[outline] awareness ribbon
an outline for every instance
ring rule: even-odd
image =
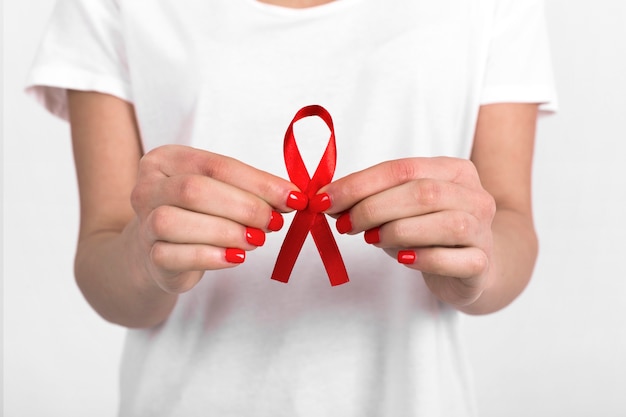
[[[319,105],[311,105],[302,108],[296,114],[287,129],[284,140],[284,155],[287,171],[291,180],[310,199],[315,195],[321,187],[331,182],[335,170],[336,160],[336,147],[333,122],[329,112]],[[349,281],[346,269],[337,245],[324,213],[311,211],[308,207],[297,212],[291,224],[281,248],[272,275],[272,279],[282,282],[287,283],[305,240],[310,230],[332,286],[340,285]],[[328,144],[312,178],[310,177],[296,143],[293,131],[293,126],[298,120],[311,116],[318,116],[324,121],[330,130],[330,136]]]

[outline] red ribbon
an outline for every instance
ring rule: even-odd
[[[336,162],[336,148],[333,121],[327,110],[318,105],[311,105],[303,108],[298,111],[291,122],[286,132],[284,142],[284,155],[286,167],[291,180],[309,199],[316,195],[320,188],[331,182],[334,173]],[[322,260],[332,286],[343,284],[349,281],[346,269],[334,237],[324,214],[311,211],[308,207],[297,212],[288,231],[278,256],[272,275],[272,279],[287,283],[307,235],[310,231]],[[328,144],[312,178],[310,177],[296,143],[293,131],[294,122],[309,116],[318,116],[325,122],[331,132]]]

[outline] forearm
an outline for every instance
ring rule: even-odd
[[[459,309],[469,314],[488,314],[504,308],[520,295],[530,280],[538,252],[538,243],[532,220],[529,215],[514,210],[504,209],[498,209],[492,223],[493,239],[493,256],[489,271],[488,286],[479,298],[473,303]]]
[[[130,328],[150,327],[160,323],[168,317],[176,302],[177,296],[164,291],[149,277],[146,268],[138,261],[144,257],[138,255],[138,250],[127,237],[137,225],[134,219],[123,231],[101,231],[80,239],[75,260],[75,274],[78,285],[86,299],[98,314],[108,321]]]

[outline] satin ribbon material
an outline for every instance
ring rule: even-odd
[[[336,160],[336,147],[333,121],[328,111],[319,105],[311,105],[303,108],[298,111],[291,122],[286,132],[284,140],[284,155],[287,171],[291,181],[310,199],[315,196],[320,188],[331,182],[335,170]],[[299,253],[309,232],[312,236],[323,263],[332,286],[340,285],[349,281],[345,266],[334,237],[324,214],[311,211],[308,207],[297,212],[288,231],[278,256],[271,278],[287,284]],[[296,143],[293,131],[293,126],[298,120],[311,116],[318,116],[324,121],[330,130],[330,136],[327,146],[312,178],[310,177]]]

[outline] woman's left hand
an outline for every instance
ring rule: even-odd
[[[494,198],[483,188],[477,172],[472,162],[464,159],[438,157],[434,158],[413,158],[388,161],[342,178],[324,187],[311,202],[314,206],[337,218],[337,228],[340,233],[356,234],[362,231],[367,242],[383,249],[400,263],[422,272],[427,285],[438,298],[457,307],[463,307],[475,302],[489,285],[493,254],[493,244],[492,223],[496,209]]]

